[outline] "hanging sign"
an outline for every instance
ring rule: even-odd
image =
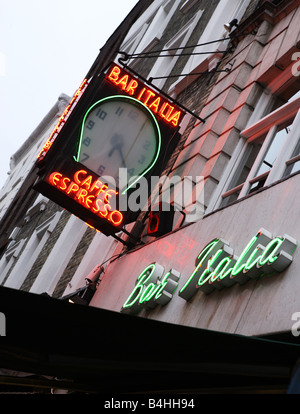
[[[84,79],[84,80],[74,95],[70,102],[67,106],[63,113],[60,117],[55,127],[51,133],[45,144],[43,146],[37,157],[39,163],[40,162],[44,159],[44,158],[47,153],[50,149],[52,145],[71,113],[73,109],[76,105],[83,94],[88,85],[88,83],[87,79]]]
[[[142,177],[148,182],[152,176],[160,176],[165,164],[172,153],[179,139],[178,129],[185,113],[162,94],[151,89],[136,76],[113,62],[106,71],[82,83],[59,120],[40,152],[37,159],[38,179],[33,187],[38,191],[84,221],[89,225],[109,236],[119,232],[125,225],[134,221],[139,216],[139,211],[133,211],[120,200],[121,195],[130,195],[139,183],[145,187],[143,191],[147,192],[145,199],[148,199],[151,186],[146,184]]]
[[[273,238],[270,232],[262,228],[249,242],[238,257],[223,239],[216,239],[207,244],[197,257],[195,263],[195,269],[178,293],[180,297],[188,301],[200,290],[207,295],[216,290],[220,290],[231,287],[237,283],[241,285],[252,279],[256,280],[266,274],[279,273],[284,271],[293,261],[293,254],[299,244],[295,239],[287,235]],[[121,311],[129,313],[136,313],[143,308],[151,308],[158,304],[165,305],[171,300],[177,287],[180,276],[178,272],[172,270],[162,279],[164,271],[163,266],[156,264],[152,264],[143,271],[139,277],[133,291],[123,306]],[[170,284],[173,289],[169,290],[167,300],[160,301],[161,294],[164,290],[161,280],[171,282],[175,280],[175,284]],[[176,279],[171,275],[176,274]]]

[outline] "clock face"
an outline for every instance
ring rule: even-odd
[[[135,178],[130,181],[131,177],[140,177],[146,174],[155,164],[158,158],[161,146],[161,138],[159,128],[155,118],[148,108],[133,98],[125,96],[114,96],[100,100],[95,103],[87,112],[84,118],[82,126],[78,152],[76,160],[91,170],[99,176],[111,177],[113,184],[115,181],[118,187],[119,173],[119,168],[127,168],[127,178],[131,187],[139,179]]]

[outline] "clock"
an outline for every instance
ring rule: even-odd
[[[125,168],[127,172],[127,179],[128,185],[121,190],[125,192],[135,184],[140,178],[148,173],[156,165],[161,149],[161,136],[160,129],[154,115],[143,103],[129,96],[115,95],[99,100],[88,109],[83,119],[77,151],[75,159],[100,177],[104,176],[118,187],[119,179],[119,168]]]

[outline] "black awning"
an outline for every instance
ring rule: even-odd
[[[0,287],[0,311],[6,316],[6,336],[0,337],[0,368],[4,370],[0,376],[0,384],[8,384],[11,378],[3,376],[6,369],[30,374],[21,376],[13,383],[24,385],[33,384],[46,387],[49,380],[52,386],[80,391],[101,393],[164,392],[234,392],[234,390],[274,390],[285,392],[290,382],[292,370],[300,356],[300,345],[241,336],[170,324],[91,307],[68,303],[46,296]]]

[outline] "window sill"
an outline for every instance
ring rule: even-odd
[[[265,186],[245,196],[230,203],[225,206],[218,208],[215,210],[207,214],[204,214],[203,219],[204,219],[214,214],[227,208],[242,202],[247,199],[267,190],[288,180],[298,175],[300,175],[300,171],[298,171],[273,183],[267,186]]]
[[[300,107],[300,98],[298,98],[290,102],[289,102],[271,113],[250,127],[246,129],[241,132],[241,136],[245,138],[250,142],[252,142],[261,137],[267,134],[271,127],[275,125],[280,126],[284,124],[290,120],[295,117]]]

